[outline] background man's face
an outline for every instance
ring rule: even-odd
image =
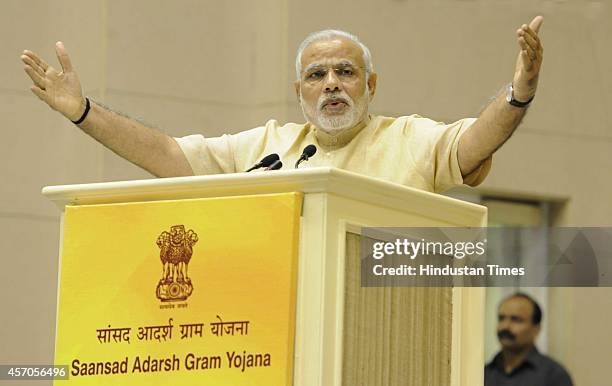
[[[297,87],[304,115],[307,120],[327,132],[335,132],[350,128],[356,125],[366,117],[370,95],[366,82],[365,64],[363,60],[361,48],[349,39],[335,38],[331,40],[314,41],[303,51],[301,60],[302,66],[302,73]]]
[[[534,344],[535,339],[539,332],[540,326],[533,323],[533,305],[529,300],[519,297],[513,297],[503,302],[499,307],[497,333],[500,343],[504,349],[517,350],[523,349]]]

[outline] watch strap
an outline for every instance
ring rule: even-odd
[[[535,95],[531,97],[528,101],[524,102],[519,101],[515,99],[514,98],[513,92],[513,88],[512,84],[509,84],[506,98],[507,102],[513,106],[523,108],[528,106],[533,100],[535,96]]]

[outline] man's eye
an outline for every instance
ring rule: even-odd
[[[348,68],[342,68],[344,69],[340,69],[336,72],[341,76],[351,76],[355,73],[354,72],[352,69]]]
[[[308,76],[309,79],[319,79],[323,77],[324,76],[324,72],[322,71],[315,71],[317,72],[310,73]]]

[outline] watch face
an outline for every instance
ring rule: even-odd
[[[509,103],[511,103],[513,99],[513,89],[512,84],[508,84],[506,91],[506,101]]]
[[[506,100],[508,103],[516,107],[524,107],[528,106],[533,98],[526,102],[521,102],[514,99],[513,94],[513,89],[512,84],[509,84],[507,89]]]

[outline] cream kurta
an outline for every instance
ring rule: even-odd
[[[270,153],[278,153],[285,169],[291,169],[307,145],[314,144],[317,148],[317,153],[307,161],[302,163],[299,168],[330,166],[359,173],[431,192],[442,192],[450,188],[464,183],[473,186],[478,185],[486,176],[491,166],[491,158],[487,159],[479,168],[465,178],[461,176],[457,155],[459,138],[475,120],[474,118],[463,119],[448,125],[415,115],[393,118],[371,115],[369,123],[364,127],[351,129],[333,137],[308,123],[304,124],[288,123],[281,127],[276,120],[268,121],[265,126],[234,134],[213,138],[206,138],[201,135],[192,135],[175,139],[183,151],[196,175],[243,172]]]

